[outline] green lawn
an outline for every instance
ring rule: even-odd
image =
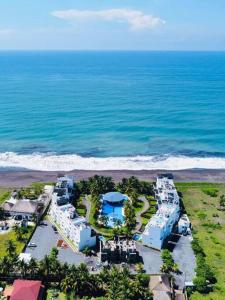
[[[137,213],[142,210],[144,206],[144,202],[140,200],[139,199],[134,207],[135,211],[135,213]]]
[[[10,189],[4,188],[0,188],[0,205],[3,204],[6,199],[9,198],[10,194]]]
[[[154,200],[154,198],[150,196],[147,197],[147,198],[149,202],[150,207],[149,208],[144,214],[143,213],[141,217],[142,223],[143,228],[149,221],[153,214],[155,214],[156,210],[155,206],[156,204],[156,200]]]
[[[71,294],[71,296],[67,296],[67,295],[61,292],[60,292],[57,297],[56,299],[59,300],[72,300],[72,299],[74,300],[74,296],[73,298]],[[49,289],[47,291],[47,295],[46,300],[50,300],[55,299],[54,294],[55,296],[54,291],[55,290]]]
[[[6,245],[5,245],[8,240],[12,240],[15,244],[16,246],[16,250],[17,254],[21,253],[22,250],[25,244],[25,242],[23,242],[17,241],[15,232],[16,231],[12,230],[10,232],[3,234],[0,235],[0,258],[6,255]],[[24,235],[24,238],[29,238],[33,231],[33,228],[29,228],[29,229],[28,233]]]
[[[90,213],[89,220],[90,225],[94,227],[99,233],[106,237],[112,237],[113,233],[112,229],[108,228],[106,228],[102,227],[97,224],[95,216],[94,217],[95,209],[93,203],[91,203],[91,207]],[[88,200],[91,202],[90,199]]]
[[[206,255],[206,261],[212,268],[216,274],[217,282],[214,288],[214,291],[207,295],[202,295],[198,293],[194,293],[190,298],[192,300],[221,300],[225,299],[225,246],[225,212],[220,211],[217,209],[219,205],[219,196],[225,193],[225,184],[197,183],[175,183],[178,191],[182,192],[184,205],[194,228],[194,234],[198,239]]]

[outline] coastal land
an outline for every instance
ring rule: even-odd
[[[202,182],[221,183],[225,182],[225,170],[221,169],[197,169],[175,170],[135,170],[137,171],[129,170],[106,170],[102,171],[88,170],[75,170],[67,172],[61,171],[44,171],[22,170],[18,170],[2,169],[0,172],[0,187],[8,187],[15,188],[24,186],[29,185],[33,182],[55,182],[58,176],[65,173],[69,175],[75,176],[76,180],[86,179],[96,174],[106,176],[111,176],[116,183],[125,177],[136,176],[141,180],[154,181],[158,173],[172,173],[175,181],[182,182]]]

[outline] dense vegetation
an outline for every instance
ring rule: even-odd
[[[164,273],[176,272],[176,273],[179,272],[178,266],[174,261],[171,252],[167,249],[163,249],[161,252],[162,262],[163,260],[163,265],[161,267],[161,271]]]
[[[136,199],[137,195],[144,194],[148,195],[152,195],[153,191],[152,184],[148,182],[142,181],[141,181],[137,178],[133,176],[129,178],[124,178],[117,184],[115,184],[112,178],[113,177],[102,176],[96,175],[92,177],[91,177],[87,180],[82,180],[77,183],[77,187],[80,193],[80,194],[84,195],[89,194],[97,196],[101,194],[102,194],[113,191],[119,191],[122,193],[128,194],[130,197]]]
[[[202,248],[199,243],[198,239],[195,236],[192,242],[192,247],[196,256],[197,264],[196,273],[196,277],[194,280],[195,290],[196,290],[201,293],[208,293],[212,291],[213,290],[213,286],[216,282],[215,274],[214,273],[210,267],[206,262],[205,258],[205,254]]]
[[[109,270],[105,268],[98,274],[91,274],[85,264],[81,264],[78,266],[59,263],[58,257],[58,250],[54,247],[49,255],[44,257],[44,259],[39,262],[32,258],[28,264],[23,261],[19,261],[16,252],[16,247],[13,242],[9,241],[6,246],[7,255],[2,258],[0,262],[0,278],[6,282],[10,282],[14,278],[21,278],[38,279],[42,280],[47,287],[53,287],[59,291],[61,291],[68,295],[71,295],[73,300],[75,296],[84,297],[88,297],[85,299],[90,299],[90,297],[101,297],[101,299],[114,300],[114,299],[123,300],[133,300],[137,299],[148,300],[152,299],[148,288],[149,276],[142,274],[132,275],[127,268],[119,269],[114,266]]]
[[[196,278],[194,282],[196,285],[196,290],[191,294],[190,299],[193,300],[220,300],[224,299],[225,289],[225,278],[224,274],[225,266],[225,221],[224,204],[225,184],[198,183],[177,183],[176,186],[183,196],[183,202],[193,226],[194,239],[192,245],[194,251],[197,259]]]
[[[91,210],[89,220],[90,224],[94,226],[102,235],[109,236],[123,234],[130,236],[132,231],[135,227],[136,223],[136,214],[143,208],[144,204],[139,198],[140,195],[148,195],[148,197],[153,194],[153,188],[152,183],[143,181],[141,181],[137,178],[133,176],[129,178],[123,178],[119,183],[115,184],[112,178],[103,176],[96,175],[86,180],[82,180],[77,183],[77,191],[76,198],[74,203],[79,213],[84,214],[84,208],[80,199],[85,196],[91,203]],[[107,228],[107,216],[102,216],[100,220],[101,224],[100,225],[98,221],[99,210],[101,205],[100,201],[100,195],[112,191],[120,191],[120,192],[128,195],[131,201],[126,203],[124,209],[126,222],[125,227],[119,228],[122,222],[118,221],[117,228],[113,229]]]
[[[20,189],[17,191],[17,195],[18,199],[24,199],[22,198],[33,200],[35,200],[42,194],[44,186],[48,184],[52,184],[51,185],[54,183],[33,182],[29,187],[25,187]]]

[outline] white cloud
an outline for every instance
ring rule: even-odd
[[[74,21],[84,20],[85,21],[98,19],[106,21],[114,21],[120,23],[127,23],[131,30],[142,30],[147,29],[149,30],[154,28],[159,25],[165,24],[165,21],[162,19],[149,14],[144,14],[142,11],[123,8],[119,9],[97,10],[79,10],[73,9],[67,10],[53,11],[51,14],[56,17],[69,21],[73,22]]]

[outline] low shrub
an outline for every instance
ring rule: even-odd
[[[218,195],[219,190],[215,188],[204,188],[203,187],[202,192],[211,197],[217,197]]]

